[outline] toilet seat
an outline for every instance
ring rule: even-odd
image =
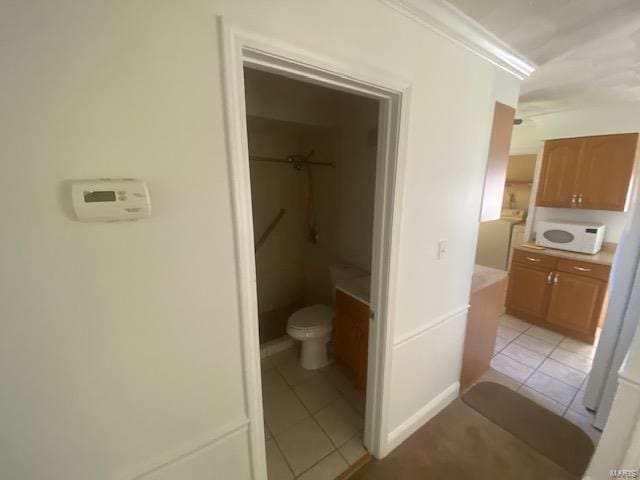
[[[326,305],[319,304],[303,308],[295,312],[289,317],[287,325],[287,330],[295,334],[291,336],[299,335],[305,337],[316,336],[321,336],[329,334],[332,330],[333,309]]]

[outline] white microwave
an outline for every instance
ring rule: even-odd
[[[536,244],[546,247],[589,254],[595,254],[601,250],[604,237],[605,226],[601,224],[596,224],[562,221],[538,221],[536,224]]]

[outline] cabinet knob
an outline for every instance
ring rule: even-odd
[[[558,284],[559,274],[557,273],[556,272],[553,282],[554,285]]]
[[[547,278],[547,283],[550,284],[552,283],[552,280],[553,272],[549,272],[549,274]]]
[[[578,196],[577,202],[579,206],[581,206],[583,201],[583,196],[584,195],[580,194]]]
[[[576,202],[577,196],[578,195],[574,194],[572,196],[572,205],[574,205],[575,207]]]

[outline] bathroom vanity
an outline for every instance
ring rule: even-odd
[[[336,285],[335,295],[334,342],[336,358],[357,388],[364,389],[366,385],[370,308],[369,300],[370,284],[370,276],[353,279]]]

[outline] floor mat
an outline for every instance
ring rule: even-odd
[[[527,423],[546,421],[553,428],[559,427],[564,432],[567,426],[564,421],[557,424],[544,419],[545,414],[530,406],[542,408],[517,393],[507,390],[519,399],[479,384],[479,390],[473,395],[474,387],[465,395],[467,401],[473,403],[473,408],[458,398],[418,430],[386,457],[381,460],[374,459],[350,478],[354,480],[421,480],[430,479],[517,480],[578,480],[582,475],[576,472],[586,468],[590,455],[586,456],[585,438],[580,435],[569,435],[561,434],[567,443],[557,446],[568,458],[574,458],[572,471],[562,466],[477,410],[496,410],[505,409],[505,397],[514,402],[525,400],[521,405],[531,416]],[[486,402],[491,399],[501,405],[494,409],[485,407]],[[572,451],[583,448],[585,453],[578,456]],[[560,420],[565,420],[550,413]]]
[[[560,416],[502,385],[491,382],[480,382],[470,389],[461,397],[465,403],[540,453],[575,475],[581,476],[585,471],[594,451],[594,444],[587,434],[577,426]]]

